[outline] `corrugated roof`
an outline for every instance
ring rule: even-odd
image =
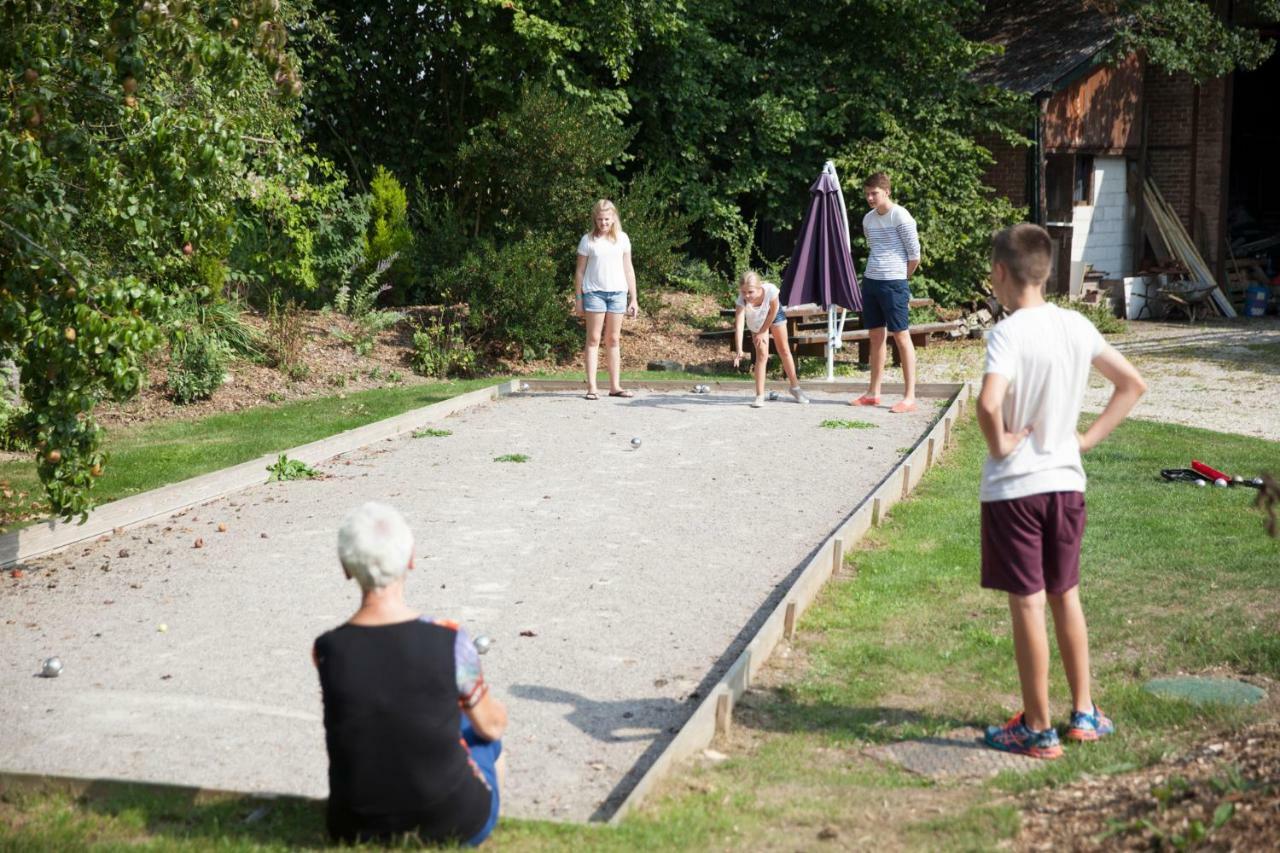
[[[1031,95],[1056,91],[1073,77],[1073,72],[1098,55],[1115,38],[1117,26],[1114,20],[1084,0],[990,0],[982,17],[966,35],[973,40],[1002,45],[1005,49],[1003,55],[992,57],[980,64],[974,75],[975,80],[996,85],[1007,90]]]

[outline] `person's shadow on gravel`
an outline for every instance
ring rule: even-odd
[[[696,706],[696,700],[681,702],[671,699],[624,699],[609,701],[599,701],[565,690],[534,685],[513,685],[508,692],[515,698],[571,706],[565,718],[584,733],[600,741],[609,742],[650,741],[675,733]]]

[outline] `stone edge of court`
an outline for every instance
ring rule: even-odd
[[[780,640],[795,630],[796,624],[841,563],[847,550],[857,543],[868,530],[882,522],[888,509],[909,495],[928,469],[939,460],[952,440],[953,430],[974,392],[971,383],[932,383],[928,396],[950,396],[950,402],[931,428],[821,544],[778,604],[719,681],[632,788],[607,822],[614,825],[639,806],[676,765],[708,747],[717,735],[730,725],[733,705],[750,686],[751,680],[766,663]],[[836,383],[806,383],[806,387],[823,390],[820,386]]]

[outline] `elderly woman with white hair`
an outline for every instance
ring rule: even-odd
[[[361,606],[346,623],[318,637],[312,651],[322,687],[329,770],[328,829],[338,841],[378,841],[412,833],[424,841],[479,845],[495,827],[499,810],[499,784],[505,765],[500,738],[507,725],[506,708],[487,691],[474,642],[456,622],[424,617],[407,606],[404,599],[405,574],[413,567],[413,537],[402,515],[389,506],[369,501],[345,517],[338,534],[338,556],[348,579],[355,579],[361,588]]]

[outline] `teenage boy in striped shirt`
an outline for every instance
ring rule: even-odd
[[[915,411],[916,357],[909,330],[909,279],[920,263],[920,245],[915,221],[908,211],[891,200],[891,182],[887,174],[879,172],[868,177],[864,183],[865,198],[871,210],[863,218],[863,232],[869,244],[869,254],[861,284],[863,301],[862,324],[869,332],[870,381],[867,392],[849,404],[857,406],[875,406],[881,403],[880,390],[885,363],[887,334],[892,334],[900,356],[905,386],[903,398],[889,409],[893,414]]]

